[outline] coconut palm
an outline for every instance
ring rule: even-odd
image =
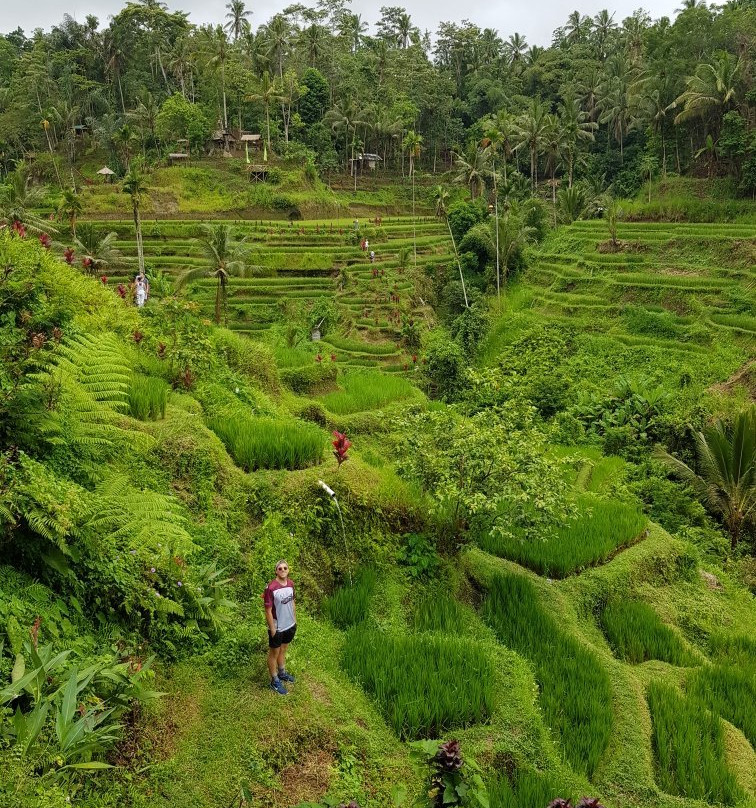
[[[228,21],[224,27],[229,34],[233,34],[234,42],[237,42],[239,38],[250,26],[248,18],[253,13],[246,9],[245,3],[241,0],[231,0],[226,6],[228,12],[225,16]]]
[[[529,108],[517,121],[517,142],[514,149],[527,148],[530,155],[531,179],[532,188],[536,188],[538,180],[538,157],[542,150],[545,137],[550,127],[550,119],[546,105],[538,98],[534,98]]]
[[[265,32],[268,45],[269,55],[273,63],[277,64],[279,80],[283,78],[284,68],[284,60],[290,45],[292,34],[292,30],[289,22],[283,14],[276,14],[270,21],[267,26]]]
[[[16,223],[23,225],[30,231],[38,233],[45,231],[50,232],[56,231],[46,222],[32,212],[30,208],[37,207],[43,202],[43,192],[38,188],[31,188],[28,167],[25,162],[19,160],[14,171],[9,173],[4,184],[0,186],[0,224],[9,227]]]
[[[475,142],[471,142],[463,154],[455,153],[454,157],[458,172],[453,181],[468,187],[473,201],[485,191],[486,178],[490,175],[489,154]]]
[[[219,25],[214,28],[210,26],[203,29],[203,49],[207,58],[207,64],[213,71],[217,70],[220,74],[221,84],[223,123],[224,132],[228,127],[227,100],[226,93],[225,70],[230,54],[230,44],[226,33],[222,27]]]
[[[325,28],[314,22],[301,32],[298,42],[299,46],[304,50],[308,63],[314,68],[323,51],[327,37],[327,32]]]
[[[76,226],[77,217],[80,215],[83,209],[81,201],[75,189],[63,189],[62,195],[58,203],[57,210],[59,216],[67,218],[69,222],[72,234],[75,240],[77,235]]]
[[[405,136],[402,143],[403,149],[407,152],[409,159],[409,173],[410,177],[414,176],[414,161],[419,155],[423,140],[422,136],[418,134],[413,130],[409,130]]]
[[[350,162],[354,157],[355,138],[358,126],[366,126],[365,115],[354,101],[339,102],[330,110],[326,114],[323,119],[325,124],[330,126],[334,132],[344,132],[346,170],[349,171]],[[351,154],[349,145],[350,141],[351,134]]]
[[[119,235],[115,232],[102,233],[93,223],[85,223],[79,229],[78,236],[74,238],[74,244],[85,268],[95,276],[105,270],[109,270],[123,263],[123,255],[113,246]]]
[[[729,426],[720,420],[695,435],[696,461],[696,470],[661,449],[657,451],[657,457],[667,464],[675,474],[690,485],[711,511],[721,518],[731,537],[731,550],[736,549],[743,527],[753,522],[756,511],[756,410],[752,407],[738,414],[733,425]]]
[[[280,87],[276,80],[271,80],[269,72],[266,69],[263,74],[259,90],[245,97],[245,101],[262,102],[265,111],[266,121],[266,134],[267,152],[271,153],[270,114],[270,109],[272,105],[281,99],[282,95]]]
[[[147,193],[146,177],[142,171],[139,163],[134,161],[130,164],[128,173],[124,176],[123,187],[123,192],[128,194],[131,198],[133,216],[135,227],[135,234],[137,246],[139,272],[144,274],[144,257],[141,227],[140,208]]]
[[[469,308],[468,300],[465,281],[453,232],[448,217],[448,209],[447,207],[450,196],[449,192],[441,185],[437,185],[434,191],[434,197],[436,212],[436,216],[443,218],[446,223],[452,243],[456,261],[459,271],[465,304],[465,308]]]
[[[503,47],[505,56],[513,66],[520,63],[527,49],[527,40],[520,34],[516,32],[510,36]]]
[[[573,181],[574,168],[577,161],[581,144],[594,141],[594,131],[598,128],[598,124],[589,120],[589,114],[581,110],[576,99],[569,97],[559,106],[559,118],[558,123],[561,133],[562,149],[567,167],[569,187],[572,187]]]
[[[516,254],[526,245],[533,242],[535,238],[535,229],[527,224],[523,215],[516,205],[512,205],[498,220],[491,223],[491,228],[495,233],[495,242],[499,255],[499,261],[502,268],[503,279],[506,280],[512,261]]]
[[[231,277],[246,277],[255,270],[246,263],[246,256],[244,250],[245,238],[236,239],[230,225],[222,223],[213,225],[203,225],[204,235],[195,241],[200,245],[207,260],[207,265],[188,268],[177,277],[176,288],[180,289],[187,283],[200,278],[213,278],[217,281],[214,316],[215,324],[221,324],[221,314],[226,321],[227,287]]]
[[[610,14],[605,8],[597,13],[593,20],[593,31],[599,56],[602,61],[606,58],[607,52],[607,44],[610,38],[617,27],[614,21],[614,13]]]
[[[672,108],[683,105],[683,109],[674,119],[675,125],[711,113],[721,116],[738,102],[741,87],[743,64],[742,59],[733,57],[729,52],[721,52],[712,62],[698,65],[693,76],[688,77],[685,90],[673,103]]]
[[[582,43],[590,31],[592,26],[592,22],[590,18],[581,14],[576,10],[569,15],[568,20],[564,28],[566,41],[572,44]]]
[[[339,35],[343,37],[347,42],[352,53],[356,53],[363,42],[368,30],[368,24],[364,22],[359,14],[345,12],[341,17],[339,23]]]

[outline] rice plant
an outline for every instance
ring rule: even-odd
[[[322,399],[324,406],[334,414],[342,415],[376,409],[397,400],[407,399],[418,394],[417,388],[403,378],[379,373],[354,372],[343,375],[339,381],[341,390],[326,394]]]
[[[695,664],[696,660],[685,648],[681,639],[674,631],[664,624],[650,605],[637,601],[617,601],[608,604],[601,615],[601,624],[614,653],[619,658],[635,664],[651,659],[655,659],[682,666]]]
[[[450,595],[432,592],[424,596],[413,608],[414,629],[418,632],[436,631],[456,635],[463,633],[469,624],[464,607]]]
[[[711,656],[719,662],[728,662],[734,665],[743,665],[752,666],[756,665],[756,638],[748,635],[736,635],[719,632],[710,635],[708,644]]]
[[[353,584],[344,586],[338,589],[331,595],[323,600],[321,607],[323,614],[340,629],[347,629],[365,620],[369,613],[369,603],[375,587],[377,575],[374,569],[368,567],[360,570],[356,576]]]
[[[555,620],[541,605],[534,584],[522,576],[502,572],[494,578],[483,608],[484,617],[494,630],[500,642],[533,660],[540,689],[540,701],[547,723],[558,735],[565,758],[574,769],[591,777],[607,745],[612,727],[611,697],[609,677],[597,656],[560,628]]]
[[[348,674],[357,681],[374,697],[387,720],[402,739],[438,738],[451,729],[465,727],[473,723],[486,721],[492,712],[495,700],[494,667],[483,645],[470,640],[429,634],[391,635],[359,625],[351,630],[345,648],[342,664]]]
[[[557,798],[568,798],[572,796],[571,789],[566,788],[554,775],[528,768],[517,769],[511,780],[503,774],[499,774],[489,781],[487,785],[490,808],[545,808],[553,800]]]
[[[165,417],[169,386],[163,379],[134,373],[129,388],[129,409],[131,416],[143,421],[161,419]]]
[[[499,556],[509,558],[541,574],[557,578],[565,577],[590,565],[607,560],[617,549],[628,544],[641,534],[647,521],[639,506],[601,498],[585,494],[578,497],[579,514],[575,519],[557,528],[554,535],[541,541],[524,541],[517,537],[502,537],[494,535],[481,535],[478,541],[484,549]]]
[[[751,663],[737,666],[727,665],[715,665],[695,670],[689,680],[688,689],[690,696],[700,702],[702,706],[719,715],[740,729],[748,739],[752,746],[756,746],[756,660],[752,659]]]
[[[281,420],[237,414],[231,416],[211,418],[208,424],[209,428],[218,435],[237,464],[249,473],[258,469],[300,469],[322,462],[325,443],[325,434],[314,424],[292,420]]]
[[[685,797],[703,799],[709,802],[734,805],[741,796],[735,777],[726,765],[723,732],[719,717],[703,709],[697,700],[686,698],[673,687],[654,680],[648,687],[648,699],[652,720],[652,741],[657,763],[657,779],[660,787],[668,793]]]

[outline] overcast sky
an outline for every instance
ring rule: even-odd
[[[352,0],[352,9],[372,26],[380,15],[380,5],[403,5],[421,30],[435,31],[440,20],[460,22],[464,17],[482,27],[494,27],[504,38],[516,31],[524,35],[530,44],[549,45],[553,30],[564,23],[569,13],[577,8],[584,14],[593,15],[603,7],[613,11],[617,22],[630,15],[642,2],[638,0],[564,0],[418,0],[379,0],[373,3],[366,0]],[[124,0],[36,0],[28,5],[18,0],[0,0],[0,32],[6,33],[20,26],[29,34],[36,27],[47,29],[59,22],[66,12],[82,23],[87,14],[94,14],[104,26],[109,17],[125,5]],[[168,7],[173,10],[180,9],[190,13],[190,21],[196,24],[224,21],[226,0],[168,0]],[[290,4],[293,0],[248,0],[247,7],[253,10],[252,22],[255,27]],[[647,5],[653,17],[674,16],[674,10],[681,5],[681,0],[658,0]],[[303,4],[315,6],[314,2],[303,0]]]

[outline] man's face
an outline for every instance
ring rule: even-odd
[[[278,578],[285,579],[288,577],[288,573],[289,569],[287,564],[281,564],[276,567],[276,573]]]

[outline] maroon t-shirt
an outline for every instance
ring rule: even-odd
[[[283,632],[295,625],[294,605],[295,597],[293,580],[287,578],[286,584],[282,584],[278,579],[272,580],[265,589],[263,596],[265,608],[272,608],[272,615],[276,623],[276,632]]]

